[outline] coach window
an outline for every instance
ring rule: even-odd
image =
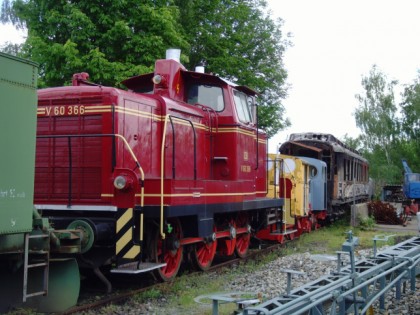
[[[244,123],[250,123],[253,121],[252,118],[252,108],[253,102],[252,98],[246,95],[246,94],[236,90],[234,90],[234,99],[236,107],[236,110],[240,121]]]
[[[223,92],[221,87],[207,85],[193,84],[189,86],[188,93],[188,98],[187,102],[190,104],[201,104],[210,107],[216,111],[224,111],[224,105]]]
[[[349,180],[349,160],[345,159],[344,160],[344,180]]]
[[[309,171],[310,169],[310,177],[312,178],[316,177],[317,173],[317,169],[315,167],[311,166],[310,165]]]

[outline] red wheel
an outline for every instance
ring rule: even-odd
[[[159,231],[157,231],[156,236],[154,241],[154,245],[155,261],[159,263],[166,263],[166,266],[156,270],[158,277],[165,281],[170,280],[176,276],[180,267],[182,260],[183,252],[183,248],[180,244],[179,240],[182,239],[183,235],[181,225],[178,219],[169,219],[167,222],[169,226],[169,230],[166,234],[166,239],[164,240],[161,239]]]
[[[242,258],[246,257],[250,245],[251,237],[250,231],[246,232],[248,233],[239,234],[237,235],[236,240],[235,248],[235,252],[238,257]],[[248,213],[242,212],[237,215],[238,216],[236,220],[236,228],[247,228],[248,230],[249,224]]]
[[[215,256],[217,247],[217,240],[214,240],[216,241],[206,243],[202,242],[194,244],[193,256],[194,262],[198,269],[205,271],[209,269]]]

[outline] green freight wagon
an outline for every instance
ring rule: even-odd
[[[37,87],[38,67],[35,63],[0,52],[0,148],[1,152],[0,157],[0,235],[16,233],[28,232],[32,229],[34,178],[35,148],[36,126]]]
[[[38,67],[36,63],[9,55],[0,52],[0,313],[19,307],[30,307],[42,312],[60,312],[76,304],[78,298],[80,286],[78,265],[72,254],[80,253],[80,232],[73,230],[52,230],[47,217],[43,219],[33,207],[37,106],[37,87]]]

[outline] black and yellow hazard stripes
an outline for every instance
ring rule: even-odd
[[[135,245],[133,241],[134,231],[133,226],[136,224],[140,224],[140,222],[134,222],[134,212],[132,207],[127,209],[119,209],[118,213],[118,217],[116,223],[116,256],[119,258],[134,260],[138,260],[141,250],[140,245]]]

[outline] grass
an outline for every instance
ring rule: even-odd
[[[298,242],[291,242],[287,247],[287,255],[296,252],[302,253],[305,252],[309,252],[313,254],[335,254],[335,251],[341,250],[342,244],[346,239],[348,231],[352,231],[353,235],[354,236],[359,238],[359,244],[358,249],[373,248],[373,238],[379,235],[383,238],[387,236],[389,238],[387,242],[378,242],[378,246],[390,245],[394,245],[397,238],[397,242],[406,236],[411,237],[417,235],[414,233],[404,233],[394,237],[389,237],[395,234],[395,232],[385,232],[376,230],[373,223],[369,220],[366,224],[362,224],[358,227],[351,227],[345,220],[339,221],[328,227],[320,229],[314,233],[302,234]]]
[[[138,295],[134,298],[139,302],[145,302],[151,298],[159,300],[164,297],[165,309],[172,310],[174,311],[170,314],[204,314],[202,315],[212,314],[211,304],[206,305],[202,304],[198,304],[194,299],[200,296],[218,292],[225,292],[224,285],[226,282],[235,277],[235,273],[223,272],[223,278],[213,272],[209,272],[207,273],[186,273],[176,278],[174,281],[161,284],[158,289],[154,289],[154,297],[151,297],[149,293],[145,292]],[[219,310],[224,312],[227,311],[231,313],[236,307],[233,306],[223,305]],[[202,299],[203,303],[211,303],[211,299]]]

